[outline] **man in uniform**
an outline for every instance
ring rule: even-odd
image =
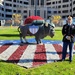
[[[67,22],[64,26],[63,24],[62,32],[63,38],[63,43],[62,56],[62,61],[65,60],[67,51],[67,47],[69,46],[69,62],[72,62],[73,51],[74,43],[74,36],[75,30],[75,26],[72,22],[72,17],[70,15],[67,20]]]

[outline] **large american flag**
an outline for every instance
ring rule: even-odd
[[[21,46],[20,44],[10,43],[3,43],[1,44],[0,45],[0,59],[6,61],[7,62],[16,63],[18,65],[29,68],[32,67],[33,67],[47,63],[50,63],[55,61],[56,60],[60,60],[62,57],[62,43],[56,44],[37,44],[39,45],[35,44],[34,45],[32,44],[25,44]],[[75,52],[75,45],[74,47],[74,51],[72,52]],[[68,54],[67,52],[67,56],[68,58]]]

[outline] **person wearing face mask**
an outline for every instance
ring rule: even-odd
[[[69,47],[69,62],[72,62],[73,51],[74,43],[74,38],[75,30],[75,26],[72,22],[72,20],[73,20],[71,16],[68,16],[67,21],[68,22],[64,25],[63,26],[62,30],[63,40],[62,39],[63,43],[62,54],[62,61],[64,61],[66,57],[68,45]]]

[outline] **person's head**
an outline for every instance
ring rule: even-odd
[[[70,16],[68,16],[68,19],[67,21],[70,25],[72,22],[72,17]]]

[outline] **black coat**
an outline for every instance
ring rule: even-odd
[[[65,24],[62,29],[63,38],[63,42],[74,42],[75,29],[75,25],[73,24],[71,25]],[[67,40],[66,37],[66,36],[70,36],[71,38],[71,40]]]

